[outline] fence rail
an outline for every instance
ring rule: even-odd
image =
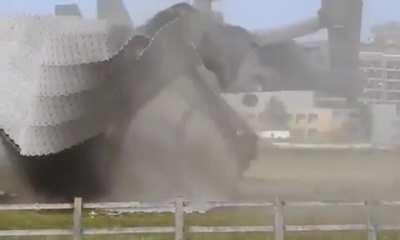
[[[355,202],[286,202],[278,199],[274,202],[254,203],[240,203],[210,202],[206,204],[208,208],[230,207],[231,208],[251,207],[274,208],[274,226],[184,226],[184,214],[192,211],[190,205],[179,197],[174,203],[158,205],[132,202],[122,203],[83,203],[82,198],[75,198],[74,203],[58,204],[18,204],[0,205],[0,211],[19,211],[62,210],[73,210],[73,225],[72,229],[32,230],[10,230],[0,231],[0,237],[20,237],[43,236],[73,236],[73,240],[79,240],[85,235],[111,235],[156,234],[175,234],[175,240],[183,240],[186,233],[274,233],[276,240],[283,240],[286,232],[314,232],[351,231],[368,231],[368,240],[376,240],[379,231],[396,231],[400,230],[400,225],[377,225],[373,221],[371,212],[372,208],[379,206],[390,207],[400,207],[400,201]],[[174,226],[160,227],[141,227],[121,228],[99,229],[83,229],[82,224],[82,209],[110,209],[118,211],[118,209],[129,210],[133,212],[151,211],[158,212],[173,212],[175,216],[175,222]],[[298,226],[285,224],[284,213],[284,208],[300,208],[314,207],[360,207],[364,208],[367,216],[366,224],[328,225],[308,225]]]

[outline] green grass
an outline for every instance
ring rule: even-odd
[[[244,209],[239,210],[225,209],[219,209],[211,211],[206,214],[189,214],[185,216],[185,225],[219,226],[272,225],[273,218],[272,213],[265,210],[254,208]],[[31,229],[67,229],[72,227],[72,216],[70,212],[55,212],[51,211],[31,212],[0,212],[0,230]],[[173,226],[174,218],[172,214],[129,214],[117,216],[109,216],[100,212],[96,217],[90,217],[87,211],[85,212],[83,222],[85,228],[101,228],[124,227],[147,226]],[[365,231],[360,232],[309,233],[287,233],[285,239],[294,240],[359,240],[368,239]],[[273,234],[254,233],[252,234],[187,234],[187,240],[273,240]],[[110,239],[117,240],[165,240],[174,239],[173,235],[140,235],[136,236],[103,236],[85,237],[84,240],[106,240]],[[38,237],[36,238],[0,238],[0,240],[70,240],[70,237]],[[400,233],[392,232],[380,233],[379,240],[400,240]],[[307,220],[305,224],[324,224],[318,219]]]
[[[19,212],[10,211],[0,213],[0,230],[23,229],[49,229],[70,228],[72,225],[72,216],[70,212],[63,212],[45,211],[33,212],[29,211]],[[185,217],[185,224],[190,225],[215,226],[219,225],[226,226],[264,225],[268,224],[272,224],[272,216],[266,211],[260,211],[260,209],[245,209],[229,210],[220,209],[211,211],[206,214],[187,214]],[[169,213],[162,214],[158,213],[154,214],[147,213],[125,214],[117,216],[110,216],[101,212],[97,212],[98,216],[92,217],[86,211],[83,216],[83,227],[88,228],[125,227],[146,226],[172,226],[174,223],[174,215]]]
[[[0,229],[3,230],[37,229],[57,229],[70,228],[72,225],[72,217],[71,213],[63,212],[65,213],[59,212],[58,213],[52,212],[5,212],[0,214]],[[93,228],[120,227],[147,226],[168,226],[173,224],[173,216],[170,214],[139,214],[115,216],[99,215],[93,218],[88,215],[88,213],[84,213],[83,224],[85,228]]]
[[[367,234],[360,232],[348,233],[350,232],[336,232],[334,233],[323,233],[291,234],[287,234],[284,239],[291,240],[358,240],[363,240],[367,239]],[[253,233],[255,234],[201,234],[191,235],[187,236],[186,240],[272,240],[274,239],[273,235],[269,234]],[[152,240],[173,240],[175,236],[171,235],[141,235],[137,236],[106,236],[84,237],[83,240]],[[72,240],[72,237],[54,237],[16,238],[12,238],[0,238],[2,240]],[[386,233],[384,234],[380,234],[378,240],[399,240],[400,238],[399,233]]]

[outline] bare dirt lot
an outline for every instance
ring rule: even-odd
[[[260,151],[258,159],[252,162],[249,168],[244,174],[243,180],[239,187],[241,194],[246,198],[252,198],[273,199],[277,196],[289,200],[345,200],[349,201],[380,200],[400,200],[400,160],[399,153],[395,152],[372,151],[366,150],[281,150],[265,149]],[[8,164],[0,164],[0,190],[21,194],[26,190],[26,185],[13,167]]]
[[[246,194],[271,198],[277,196],[284,198],[307,200],[367,200],[371,199],[400,200],[400,157],[398,152],[391,152],[368,150],[289,150],[265,149],[260,152],[258,159],[252,163],[250,167],[244,174],[244,180],[241,185],[241,191]]]

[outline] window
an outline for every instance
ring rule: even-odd
[[[293,114],[288,114],[288,120],[289,122],[293,120],[294,118]]]
[[[318,136],[319,132],[317,129],[309,129],[308,132],[308,136],[310,137],[314,137]]]
[[[306,119],[306,115],[304,114],[296,114],[296,124],[298,124],[305,120]]]
[[[382,62],[379,60],[361,60],[361,66],[364,67],[373,67],[378,68],[382,66]]]
[[[387,88],[390,90],[399,90],[400,88],[400,82],[388,82],[387,84]]]
[[[382,71],[380,70],[369,69],[368,71],[367,69],[367,76],[370,78],[381,78],[382,76]]]
[[[400,61],[388,61],[387,64],[387,68],[392,69],[400,69]]]
[[[369,91],[365,93],[365,97],[369,98],[370,99],[379,99],[383,98],[383,93],[379,91]]]
[[[308,123],[313,123],[317,121],[318,121],[319,117],[318,114],[312,113],[313,114],[309,114],[308,117]]]
[[[389,100],[400,100],[400,93],[396,93],[398,92],[394,93],[389,93],[387,96]]]
[[[400,71],[388,71],[387,76],[388,79],[400,79]]]
[[[385,85],[382,81],[370,80],[369,80],[367,84],[367,88],[372,89],[380,88],[380,89],[384,87]]]

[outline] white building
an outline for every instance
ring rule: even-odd
[[[400,54],[388,54],[380,52],[361,52],[360,57],[361,70],[366,74],[367,80],[364,92],[364,99],[369,103],[389,103],[400,104]]]

